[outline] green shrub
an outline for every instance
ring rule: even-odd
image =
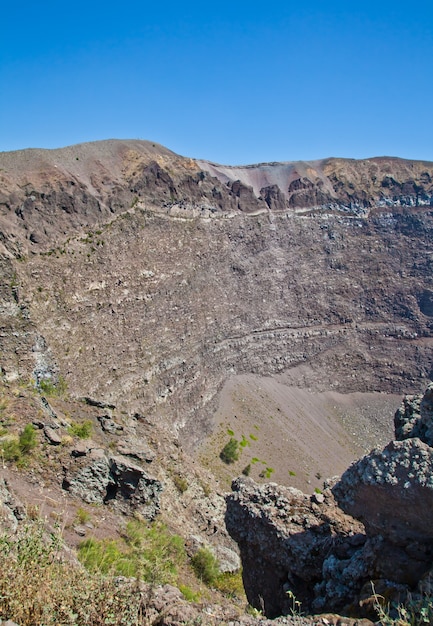
[[[223,462],[227,464],[230,464],[238,460],[239,456],[239,446],[238,442],[235,438],[231,437],[229,441],[220,452],[220,457]]]
[[[200,592],[195,591],[188,586],[186,585],[181,585],[183,584],[179,585],[179,589],[184,597],[188,602],[199,602],[201,597],[201,596]]]
[[[236,572],[228,572],[220,573],[214,582],[214,586],[220,591],[226,595],[232,597],[243,599],[245,599],[245,593],[243,583],[242,575],[242,571],[240,570]]]
[[[176,583],[178,570],[186,561],[186,555],[182,538],[176,535],[172,535],[162,523],[157,522],[149,524],[135,520],[128,523],[122,540],[105,540],[87,539],[80,544],[78,552],[80,560],[89,571],[129,577],[134,576],[148,582],[157,584]]]
[[[173,482],[178,490],[181,494],[185,492],[188,488],[188,483],[186,479],[178,474],[174,474],[172,478]]]
[[[23,454],[27,454],[37,445],[37,441],[35,429],[31,424],[27,424],[24,429],[21,433],[19,437],[19,447],[22,453]]]
[[[48,397],[61,397],[66,393],[67,389],[67,383],[63,377],[59,377],[57,383],[53,383],[52,381],[43,379],[39,381],[38,385],[40,390]]]
[[[161,522],[146,523],[135,520],[127,524],[125,540],[139,558],[139,574],[142,579],[149,582],[161,584],[176,582],[178,571],[186,562],[186,554],[183,538],[177,535],[170,533],[166,526]]]
[[[1,442],[0,447],[3,459],[6,461],[18,461],[22,455],[18,439],[14,438],[12,439],[6,439]]]
[[[239,444],[241,448],[245,448],[246,446],[250,446],[250,443],[245,436],[246,435],[242,435],[242,439]]]
[[[251,469],[251,463],[248,464],[248,465],[243,468],[242,473],[243,475],[248,476],[250,475]]]
[[[32,449],[34,449],[37,444],[37,438],[35,429],[31,424],[27,424],[18,437],[8,438],[0,442],[0,447],[1,455],[5,461],[12,461],[21,464],[25,464],[25,457],[29,455]]]
[[[137,564],[133,558],[127,553],[126,548],[122,549],[120,542],[115,540],[98,540],[90,538],[83,541],[79,546],[79,556],[80,560],[90,572],[101,572],[105,574],[122,575],[128,577],[137,576]]]
[[[76,512],[76,516],[77,520],[80,524],[84,524],[90,520],[90,513],[81,507],[79,507]]]
[[[216,558],[208,548],[202,547],[197,552],[191,559],[191,564],[197,577],[209,586],[213,585],[220,574],[219,564]]]
[[[86,420],[80,423],[76,422],[72,422],[68,428],[68,432],[71,436],[75,436],[81,439],[86,439],[90,437],[92,433],[93,427],[91,420]]]

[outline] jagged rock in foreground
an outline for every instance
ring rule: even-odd
[[[319,612],[321,608],[332,608],[326,590],[319,587],[321,581],[334,583],[335,574],[330,561],[325,565],[325,555],[333,556],[348,564],[352,556],[362,550],[366,540],[362,524],[344,514],[335,504],[332,494],[329,490],[319,496],[308,496],[293,488],[280,486],[273,483],[259,486],[250,479],[238,478],[232,485],[234,493],[228,496],[226,522],[229,532],[238,543],[242,557],[244,585],[249,602],[257,608],[263,610],[268,617],[275,617],[282,614],[290,614],[292,601],[286,592],[292,591],[304,610],[311,612]],[[339,586],[346,594],[350,591],[343,583],[343,570],[339,569]],[[347,581],[356,574],[353,564]]]
[[[407,546],[416,542],[426,549],[429,543],[433,544],[433,528],[431,522],[431,515],[433,511],[433,449],[417,438],[403,441],[391,441],[383,450],[377,449],[350,467],[335,486],[333,492],[341,508],[346,512],[362,521],[370,535],[380,535],[397,545]],[[421,552],[418,547],[417,556],[421,558]],[[427,558],[431,559],[431,548]]]
[[[259,486],[249,479],[236,479],[233,484],[233,493],[227,497],[226,527],[239,546],[244,569],[244,584],[249,601],[271,617],[290,613],[291,600],[287,593],[292,591],[307,612],[316,613],[326,610],[351,614],[361,614],[371,592],[371,580],[381,589],[386,597],[404,599],[408,591],[412,590],[433,567],[433,449],[418,438],[389,442],[385,448],[375,450],[351,466],[334,486],[310,497],[296,490],[272,484]],[[430,385],[422,401],[416,400],[415,407],[423,406],[421,414],[425,419],[433,385]],[[396,425],[402,420],[396,416]]]
[[[154,519],[160,508],[159,496],[162,490],[162,483],[125,457],[119,456],[106,456],[102,452],[89,462],[84,462],[78,471],[74,467],[74,475],[67,470],[63,485],[71,493],[80,497],[86,502],[91,503],[103,504],[111,501],[120,512],[127,513],[138,512],[148,519]]]

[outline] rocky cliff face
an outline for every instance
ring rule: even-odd
[[[275,163],[232,168],[183,158],[158,145],[140,141],[106,141],[51,151],[35,150],[0,154],[0,394],[7,411],[0,414],[3,437],[16,436],[27,422],[38,427],[38,449],[45,465],[27,470],[25,481],[10,462],[6,474],[11,486],[0,491],[8,524],[14,525],[22,513],[11,492],[34,505],[36,489],[47,507],[66,500],[73,511],[83,502],[105,507],[101,535],[119,527],[121,517],[135,512],[151,520],[160,511],[175,532],[183,534],[190,554],[200,545],[211,545],[227,572],[238,568],[238,557],[224,527],[222,487],[190,454],[209,432],[216,399],[224,381],[237,374],[287,378],[312,390],[414,392],[431,376],[433,285],[431,255],[433,248],[433,164],[384,158],[359,161],[332,159],[307,163]],[[287,488],[237,480],[226,523],[242,549],[249,600],[272,616],[289,611],[287,590],[292,590],[308,610],[359,608],[366,580],[393,581],[393,591],[405,593],[431,565],[429,526],[411,517],[412,505],[430,507],[431,389],[424,399],[408,398],[396,417],[397,440],[347,471],[338,486],[311,497]],[[402,514],[385,534],[387,509],[401,500],[407,503],[408,517]],[[69,434],[71,424],[92,423],[92,439],[84,444]],[[43,388],[67,388],[66,397],[44,398]],[[394,572],[380,564],[379,553],[389,553]]]
[[[131,413],[138,411],[181,434],[185,444],[192,447],[208,429],[216,395],[226,377],[236,373],[277,374],[308,363],[312,375],[303,382],[319,389],[396,391],[415,390],[431,370],[433,291],[431,267],[433,164],[384,158],[359,161],[332,159],[308,163],[272,164],[233,168],[182,158],[157,145],[139,141],[107,141],[50,151],[35,150],[0,154],[0,222],[3,272],[6,279],[2,287],[3,367],[6,376],[64,377],[75,395],[99,397]]]
[[[249,601],[272,617],[290,613],[292,593],[308,612],[337,611],[347,614],[364,614],[371,610],[374,590],[389,600],[404,601],[409,593],[415,591],[433,567],[433,534],[430,521],[433,509],[433,481],[432,476],[433,448],[411,432],[406,431],[401,441],[401,422],[431,424],[432,383],[423,396],[406,398],[396,415],[396,439],[382,449],[376,449],[349,468],[339,480],[326,484],[323,492],[308,496],[296,490],[272,484],[258,486],[249,479],[237,479],[233,484],[233,492],[227,499],[226,527],[239,545],[244,568],[244,582]],[[419,415],[420,404],[430,410]]]
[[[266,202],[271,209],[288,209],[297,210],[317,208],[363,214],[374,207],[419,206],[431,206],[433,189],[431,170],[428,163],[410,162],[394,158],[374,158],[361,161],[337,159],[328,159],[310,162],[276,163],[237,167],[223,166],[204,161],[199,162],[200,166],[232,188],[235,180],[237,188],[251,188],[258,199]]]

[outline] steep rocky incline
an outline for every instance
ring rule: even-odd
[[[386,158],[357,161],[331,159],[308,163],[268,164],[233,169],[187,159],[149,142],[111,140],[50,151],[34,150],[0,154],[0,232],[4,277],[0,305],[1,317],[2,365],[5,377],[65,378],[72,394],[101,398],[130,413],[139,412],[181,434],[183,443],[192,447],[208,432],[217,393],[231,374],[278,375],[304,363],[312,374],[303,381],[312,388],[344,391],[415,391],[431,371],[433,281],[431,268],[433,164]]]
[[[272,405],[278,414],[282,447],[290,436],[282,410],[254,383],[266,409],[258,421],[240,381],[272,377],[270,396],[282,385],[302,385],[310,393],[326,391],[332,400],[346,392],[416,392],[432,374],[433,318],[433,164],[384,158],[361,161],[330,159],[308,163],[275,163],[241,167],[225,167],[182,157],[151,142],[111,140],[54,150],[32,150],[0,154],[0,388],[2,441],[17,440],[26,423],[37,427],[37,452],[28,468],[18,471],[13,460],[5,461],[0,489],[5,525],[13,527],[31,506],[46,506],[47,519],[60,515],[63,503],[71,546],[92,531],[104,537],[120,531],[124,517],[135,513],[150,520],[158,514],[184,538],[190,556],[202,545],[211,546],[225,571],[237,570],[240,558],[224,526],[223,487],[212,464],[219,463],[220,442],[210,445],[208,470],[199,461],[198,445],[209,435],[219,392],[229,378],[246,413],[235,425],[237,409],[221,417],[225,438],[233,426],[245,445],[262,437],[264,446],[279,430],[261,427]],[[342,476],[341,485],[310,497],[288,488],[237,480],[227,516],[228,529],[239,542],[250,601],[271,616],[291,611],[287,590],[293,590],[308,611],[343,610],[371,601],[363,586],[371,578],[394,581],[392,593],[406,592],[430,566],[431,539],[428,526],[411,518],[412,505],[430,507],[431,388],[423,399],[409,397],[395,418],[398,441],[364,459]],[[394,530],[384,533],[386,510],[401,498],[407,503],[408,514],[396,516]],[[347,441],[342,430],[353,433],[351,412],[343,420],[335,409],[330,433],[340,433],[337,446]],[[77,525],[80,507],[94,506],[101,524],[96,530]],[[321,420],[298,411],[308,433]],[[386,550],[395,571],[383,568],[377,555]],[[90,427],[91,436],[82,442],[74,428]],[[310,484],[311,467],[304,478]]]

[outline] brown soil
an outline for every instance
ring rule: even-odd
[[[392,438],[393,424],[393,415],[401,400],[401,395],[378,393],[357,393],[343,394],[331,391],[319,392],[299,388],[285,384],[280,378],[242,375],[231,378],[225,385],[220,395],[219,407],[214,416],[214,431],[201,447],[199,453],[202,462],[212,470],[227,489],[232,479],[240,473],[247,465],[251,464],[250,476],[260,482],[271,481],[298,488],[308,493],[322,487],[325,478],[340,474],[355,460],[377,445],[383,445]],[[239,442],[244,441],[238,461],[228,465],[223,463],[218,454],[233,435]]]

